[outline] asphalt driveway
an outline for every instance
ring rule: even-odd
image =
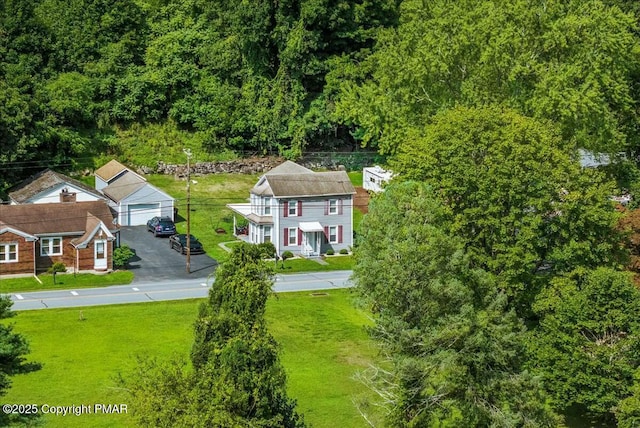
[[[186,256],[170,248],[168,237],[156,237],[146,230],[146,226],[123,226],[120,233],[121,237],[121,243],[129,246],[136,254],[129,263],[129,268],[135,275],[133,283],[150,282],[158,280],[205,278],[212,273],[217,265],[217,262],[206,254],[193,254],[190,261],[191,273],[186,273]]]

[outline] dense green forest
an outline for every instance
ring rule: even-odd
[[[3,166],[3,185],[25,175],[24,166],[57,165],[68,168],[90,163],[97,153],[119,155],[120,131],[148,127],[181,145],[186,140],[204,153],[275,153],[294,158],[306,150],[328,151],[366,146],[391,155],[402,141],[439,111],[455,106],[502,105],[530,117],[550,122],[570,144],[599,151],[636,156],[640,142],[637,136],[640,64],[637,2],[618,0],[558,1],[456,2],[405,0],[305,0],[273,1],[71,0],[6,0],[0,6],[0,161]]]
[[[165,151],[186,145],[212,156],[274,153],[294,159],[309,150],[332,151],[365,147],[385,155],[398,177],[385,193],[373,199],[355,250],[355,282],[377,321],[371,332],[390,361],[365,380],[380,394],[391,426],[556,426],[577,417],[576,427],[591,422],[629,427],[640,424],[640,293],[628,269],[640,270],[639,211],[620,219],[640,198],[640,5],[629,0],[357,0],[221,1],[187,0],[5,0],[0,8],[0,190],[45,166],[71,170],[93,165],[98,156],[122,156],[126,145],[162,139]],[[578,148],[608,155],[612,162],[601,169],[579,167]],[[609,197],[628,191],[634,198],[630,206],[616,210]]]
[[[285,1],[117,0],[7,0],[0,3],[0,156],[5,183],[25,174],[21,166],[58,165],[72,168],[98,153],[117,152],[116,130],[142,125],[171,124],[159,129],[162,133],[177,128],[205,152],[228,150],[235,152],[276,153],[294,157],[310,146],[326,151],[353,142],[348,127],[332,117],[339,84],[335,80],[327,85],[327,76],[365,57],[373,49],[379,29],[398,25],[398,5],[396,0],[369,1],[323,0]]]

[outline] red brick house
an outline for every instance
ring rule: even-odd
[[[69,202],[17,205],[0,205],[0,275],[19,274],[37,274],[45,272],[54,262],[63,262],[69,271],[108,271],[113,269],[113,244],[117,230],[113,214],[105,200],[87,202]]]

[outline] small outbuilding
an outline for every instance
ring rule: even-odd
[[[115,160],[112,160],[95,172],[95,188],[109,199],[111,208],[117,213],[118,224],[125,226],[143,225],[154,216],[165,216],[174,219],[174,209],[175,201],[173,197],[147,182],[146,179]]]
[[[372,167],[365,167],[363,170],[363,188],[368,191],[375,192],[381,192],[384,190],[384,186],[390,181],[393,176],[392,172],[384,169],[377,165]]]

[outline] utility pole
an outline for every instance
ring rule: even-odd
[[[190,165],[191,151],[188,149],[183,149],[183,150],[187,157],[187,207],[186,220],[187,224],[186,237],[186,249],[187,247],[186,256],[186,272],[190,274],[190,239],[191,241],[190,232]]]

